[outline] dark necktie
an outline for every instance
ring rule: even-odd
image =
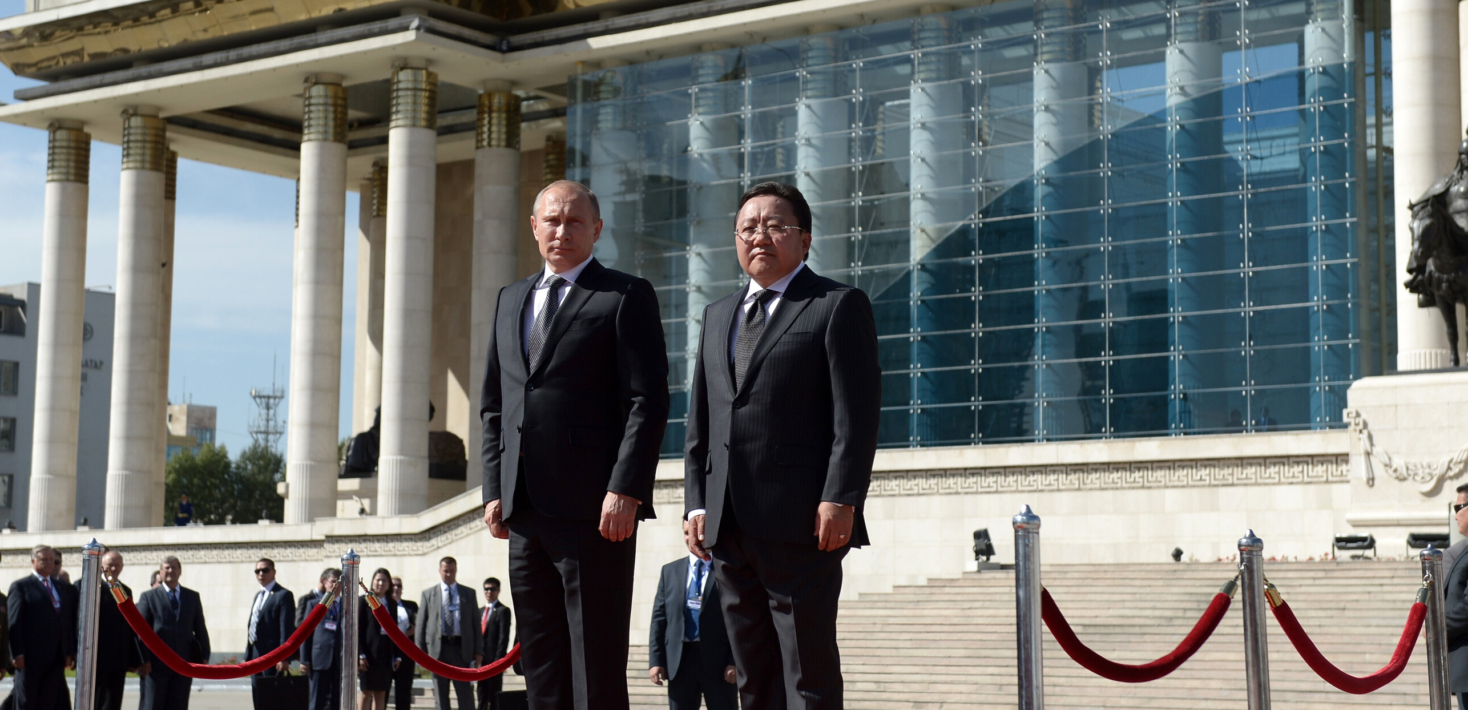
[[[778,294],[770,290],[763,290],[755,296],[755,301],[746,312],[738,332],[735,345],[734,372],[736,390],[740,388],[757,344],[766,324],[765,305]]]
[[[561,286],[566,283],[565,279],[557,275],[552,275],[547,282],[548,295],[544,305],[534,321],[529,341],[528,352],[529,365],[532,372],[537,368],[554,318],[558,309],[560,299],[559,295]]]
[[[706,563],[701,560],[694,563],[694,568],[686,594],[687,604],[685,604],[685,640],[694,641],[700,640],[699,624],[701,615],[702,589]]]
[[[61,606],[59,597],[49,578],[42,578],[43,585],[53,606],[53,610],[59,612]]]
[[[169,597],[174,617],[176,619],[178,618],[180,610],[180,603],[178,595],[178,590],[175,589],[168,592]]]

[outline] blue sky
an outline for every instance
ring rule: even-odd
[[[218,441],[236,453],[249,444],[248,425],[254,410],[250,388],[271,385],[272,359],[276,360],[276,382],[288,391],[293,230],[295,190],[293,181],[181,159],[178,182],[172,340],[169,399],[218,406]],[[0,122],[0,285],[40,280],[42,219],[47,141],[46,132]],[[92,148],[86,278],[87,288],[111,288],[115,284],[120,148],[95,141]],[[347,208],[340,436],[349,436],[355,307],[357,195],[350,192]],[[0,101],[11,104],[13,90],[34,84],[0,67]],[[24,0],[0,0],[0,17],[21,13]]]

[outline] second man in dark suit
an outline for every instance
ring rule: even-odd
[[[341,595],[334,599],[325,616],[313,631],[312,636],[300,648],[299,655],[302,672],[308,677],[309,693],[309,710],[333,710],[339,706],[338,699],[340,692],[340,674],[336,670],[341,660],[341,616],[344,605]],[[349,603],[354,603],[352,590],[337,590],[341,574],[337,569],[328,569],[323,576],[323,595],[309,599],[305,608],[307,616],[321,602],[326,592],[341,591]]]
[[[483,582],[485,605],[480,617],[480,626],[485,662],[492,662],[504,657],[508,651],[510,639],[512,613],[510,608],[499,601],[501,582],[498,578],[490,577]],[[477,682],[478,710],[498,710],[498,702],[497,695],[503,687],[503,674]]]
[[[17,669],[13,694],[15,710],[61,710],[71,707],[63,671],[75,668],[77,596],[74,586],[55,578],[59,568],[59,556],[55,549],[41,544],[33,549],[30,557],[33,573],[13,582],[9,589],[7,608],[10,646],[12,661]]]
[[[862,291],[816,274],[804,264],[812,240],[810,207],[797,189],[780,183],[761,183],[742,195],[732,236],[740,263],[751,280],[746,288],[707,307],[691,389],[685,452],[685,505],[692,532],[690,551],[704,559],[712,555],[736,662],[744,708],[838,710],[843,707],[843,686],[836,637],[837,606],[842,580],[842,560],[850,548],[868,543],[863,511],[877,441],[881,380],[872,304]]]
[[[668,681],[670,710],[699,710],[701,699],[709,710],[737,710],[736,669],[722,614],[718,589],[709,562],[692,555],[669,562],[663,567],[652,611],[649,644],[649,678],[656,685]],[[685,524],[685,540],[689,532]]]
[[[275,582],[276,571],[273,561],[267,558],[262,558],[255,563],[254,576],[260,587],[251,603],[251,610],[247,620],[247,646],[245,660],[251,660],[266,655],[284,644],[294,632],[295,601],[292,592]],[[252,677],[252,686],[258,676],[273,676],[285,670],[289,664],[288,660]]]
[[[561,180],[546,187],[535,200],[531,226],[546,267],[536,274],[501,289],[490,339],[481,401],[484,520],[495,537],[509,540],[510,589],[515,597],[528,699],[531,710],[626,710],[628,703],[626,670],[638,520],[652,517],[653,479],[669,411],[668,366],[657,298],[649,281],[603,267],[591,254],[602,228],[597,197],[582,184]]]
[[[466,667],[483,662],[482,643],[478,623],[478,606],[471,588],[457,583],[457,562],[452,556],[441,559],[439,567],[440,583],[422,591],[415,640],[418,646],[435,658],[453,666]],[[472,685],[466,681],[454,681],[435,675],[433,679],[437,710],[453,710],[455,704],[450,698],[457,696],[457,710],[474,710]]]
[[[150,669],[143,668],[138,638],[121,613],[104,580],[119,578],[124,566],[123,556],[115,550],[109,550],[102,555],[100,562],[103,579],[95,581],[99,586],[97,646],[96,661],[97,666],[95,703],[96,710],[121,710],[126,674],[133,670],[146,677]],[[92,582],[83,577],[78,585],[78,589]],[[123,590],[132,599],[132,589],[123,583]]]
[[[186,661],[206,664],[210,658],[210,642],[200,597],[196,591],[181,587],[181,564],[175,556],[166,556],[160,566],[160,585],[142,594],[138,602],[139,613],[169,648]],[[151,666],[151,673],[143,679],[140,710],[188,710],[191,679],[174,672],[144,648],[144,656]]]

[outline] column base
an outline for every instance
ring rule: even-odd
[[[1451,367],[1451,350],[1444,348],[1431,348],[1427,349],[1406,350],[1399,352],[1397,360],[1397,369],[1401,372],[1440,369]]]
[[[145,527],[159,527],[165,524],[163,520],[149,520],[152,510],[151,502],[153,477],[150,471],[130,471],[108,470],[107,477],[104,526],[109,530]]]
[[[284,513],[285,523],[308,523],[320,518],[335,516],[335,483],[339,476],[339,471],[335,462],[303,461],[287,461],[286,478],[289,483]]]
[[[428,457],[398,456],[380,456],[378,464],[379,477],[378,498],[378,513],[383,516],[414,514],[426,509],[428,497]]]

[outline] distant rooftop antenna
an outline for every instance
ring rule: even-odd
[[[273,357],[272,364],[272,386],[267,390],[252,387],[250,394],[257,407],[257,414],[251,418],[249,433],[255,445],[262,446],[273,453],[279,453],[279,444],[285,432],[280,408],[285,396],[283,390],[276,385],[275,375],[276,371],[276,363]]]

